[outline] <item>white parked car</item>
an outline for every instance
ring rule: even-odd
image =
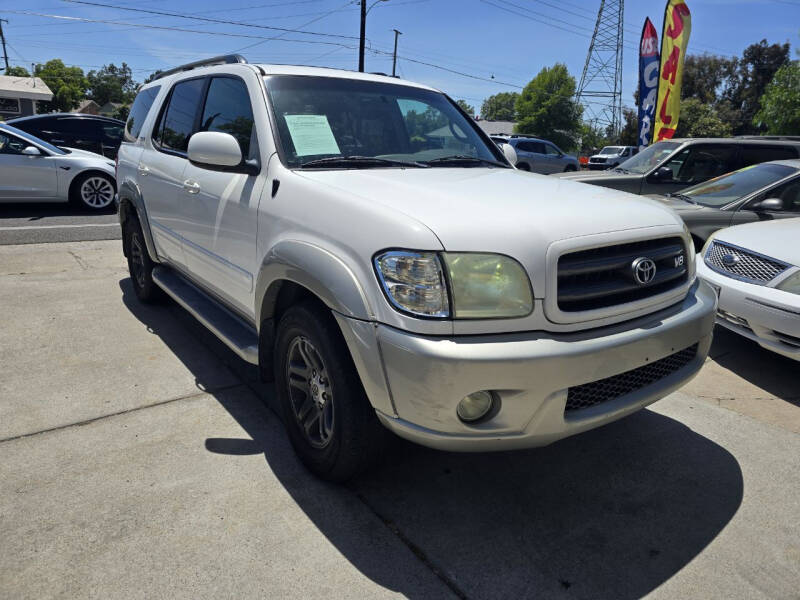
[[[105,209],[113,203],[116,192],[115,163],[100,155],[83,150],[58,147],[9,125],[0,123],[0,203],[11,202],[71,202],[77,206],[93,210]]]
[[[717,323],[758,343],[763,347],[796,360],[800,360],[800,245],[796,242],[800,236],[800,218],[746,224],[722,230],[714,234],[707,243],[697,264],[698,275],[716,288],[719,298]]]

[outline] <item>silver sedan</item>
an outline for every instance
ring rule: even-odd
[[[0,203],[21,202],[71,202],[80,207],[93,210],[105,209],[112,204],[116,193],[115,164],[103,156],[82,150],[56,147],[40,139],[6,124],[0,123]]]

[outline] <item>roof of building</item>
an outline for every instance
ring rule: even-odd
[[[5,76],[0,76],[0,96],[5,97],[21,98],[35,100],[50,101],[53,96],[52,92],[42,79],[35,77]]]
[[[509,134],[513,133],[516,122],[510,121],[500,121],[481,120],[476,121],[483,131],[489,135]]]
[[[74,112],[79,112],[92,105],[95,105],[99,110],[100,106],[93,100],[89,99],[84,99],[86,100],[81,101],[78,106],[75,110]]]

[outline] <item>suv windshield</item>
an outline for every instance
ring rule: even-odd
[[[495,144],[486,144],[474,126],[443,94],[429,90],[395,84],[331,77],[276,75],[265,77],[266,86],[277,123],[279,142],[285,162],[291,168],[303,167],[352,168],[392,168],[412,166],[435,167],[507,166],[504,156]],[[320,161],[329,158],[342,160]]]
[[[602,155],[616,155],[621,153],[623,149],[622,147],[605,147],[597,154]]]
[[[715,207],[720,207],[752,193],[762,188],[770,185],[798,172],[798,170],[789,166],[774,164],[760,164],[743,168],[739,170],[710,180],[681,191],[681,195],[686,195],[699,204]]]
[[[636,174],[644,174],[649,172],[668,157],[673,151],[681,145],[679,142],[670,142],[662,141],[647,147],[643,150],[620,164],[618,168]]]

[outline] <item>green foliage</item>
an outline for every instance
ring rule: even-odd
[[[7,76],[26,77],[30,77],[30,73],[23,67],[19,66],[11,66],[6,70],[5,75]]]
[[[481,116],[483,119],[497,121],[515,121],[515,105],[520,95],[516,92],[502,92],[493,95],[484,100],[481,109]]]
[[[131,103],[135,95],[138,84],[133,80],[131,68],[124,61],[120,67],[113,64],[106,65],[97,71],[93,70],[87,74],[89,93],[88,97],[102,106],[108,102]]]
[[[476,113],[475,112],[475,108],[467,103],[464,99],[460,99],[455,102],[464,110],[469,116],[474,117]]]
[[[51,102],[39,102],[40,112],[60,111],[67,112],[77,107],[84,98],[89,84],[80,67],[68,67],[59,59],[52,59],[46,63],[35,65],[35,75],[43,80],[54,94]]]
[[[704,103],[715,103],[718,99],[718,94],[736,71],[738,59],[734,58],[729,58],[713,55],[689,55],[685,59],[681,93],[682,98],[696,98]]]
[[[535,78],[525,86],[516,103],[517,123],[515,132],[536,135],[552,141],[561,148],[568,149],[574,147],[581,129],[582,108],[575,100],[576,83],[564,64],[558,63],[551,68],[543,68]]]
[[[580,152],[583,154],[592,154],[604,146],[610,144],[609,140],[605,135],[601,128],[592,126],[590,123],[583,122],[580,127]]]
[[[124,121],[126,121],[128,117],[130,109],[130,105],[124,104],[116,109],[112,116],[114,118]]]
[[[766,127],[767,134],[786,135],[800,135],[800,61],[794,61],[778,69],[772,80],[767,86],[764,94],[760,102],[760,109],[754,118],[754,124],[758,127]]]
[[[623,111],[623,118],[624,122],[617,142],[621,145],[632,146],[638,146],[638,111],[626,108]]]
[[[679,123],[674,137],[728,137],[732,134],[730,124],[722,121],[711,104],[706,104],[695,98],[689,98],[681,100]]]

